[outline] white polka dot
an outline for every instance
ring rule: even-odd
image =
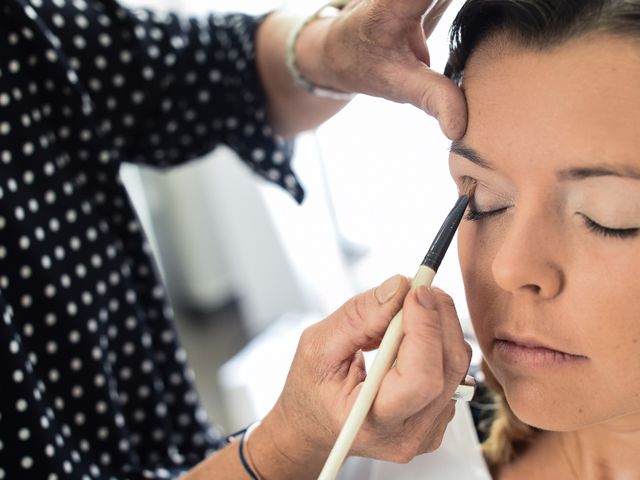
[[[57,320],[56,314],[50,313],[45,316],[45,322],[48,326],[52,326],[56,324]]]
[[[56,342],[52,340],[46,343],[46,351],[50,354],[54,354],[58,351],[58,346]],[[56,379],[57,377],[57,371],[53,370],[50,372],[56,372]]]
[[[64,17],[58,13],[53,13],[52,18],[53,22],[56,27],[60,28],[64,27],[65,23]]]
[[[21,298],[21,305],[25,308],[27,308],[31,306],[33,301],[31,296],[29,295],[23,295]]]
[[[86,46],[86,40],[81,36],[77,35],[73,37],[73,42],[75,47],[80,50],[84,49]]]
[[[24,209],[21,207],[16,207],[14,211],[15,216],[17,220],[23,220],[25,217]]]
[[[21,236],[18,243],[21,250],[27,250],[30,246],[30,242],[29,238],[25,236]]]
[[[46,56],[47,60],[53,63],[57,61],[58,60],[58,56],[54,49],[48,49],[45,53],[45,58]]]
[[[16,401],[16,410],[19,412],[24,412],[28,407],[27,401],[21,398]]]
[[[22,149],[23,153],[28,156],[34,153],[34,147],[33,143],[29,142],[27,142],[23,145]]]
[[[75,20],[76,25],[80,28],[84,29],[88,28],[89,24],[87,18],[83,15],[78,14],[80,15],[76,15]]]
[[[43,255],[41,258],[41,264],[43,268],[47,269],[51,268],[52,263],[50,257],[46,255]]]
[[[108,47],[110,46],[112,42],[111,38],[108,34],[104,33],[103,33],[99,35],[98,39],[100,44],[104,47]]]

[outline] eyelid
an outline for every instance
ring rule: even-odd
[[[602,225],[583,213],[577,212],[576,214],[582,217],[587,228],[592,231],[606,237],[625,238],[632,238],[638,236],[640,233],[640,227],[630,227],[618,228]]]
[[[466,179],[470,180],[476,183],[476,195],[480,191],[484,190],[489,194],[507,202],[512,202],[512,200],[506,195],[498,192],[487,184],[475,177],[470,175],[462,175],[458,177],[458,181],[459,185],[463,184]]]

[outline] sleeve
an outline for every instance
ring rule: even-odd
[[[305,194],[290,167],[293,145],[274,134],[266,119],[266,97],[260,82],[255,61],[255,35],[261,19],[239,14],[226,15],[212,14],[201,17],[183,18],[174,14],[160,14],[145,10],[128,10],[111,1],[90,3],[84,14],[88,19],[88,27],[79,32],[78,17],[67,19],[65,32],[59,32],[63,50],[74,62],[80,85],[90,98],[101,129],[112,143],[113,149],[121,160],[164,168],[180,164],[208,153],[221,144],[229,146],[257,173],[285,188],[300,202]]]

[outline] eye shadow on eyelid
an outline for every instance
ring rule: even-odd
[[[476,182],[477,187],[481,187],[488,192],[488,193],[506,201],[512,202],[512,199],[506,195],[498,192],[485,183],[484,183],[476,178],[468,175],[463,175],[458,178],[461,184],[469,180]],[[476,196],[479,188],[476,188],[476,193],[473,195]]]

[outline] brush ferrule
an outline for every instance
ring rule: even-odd
[[[459,197],[455,205],[446,218],[427,253],[421,265],[427,266],[436,273],[447,251],[466,210],[470,197],[466,195]]]

